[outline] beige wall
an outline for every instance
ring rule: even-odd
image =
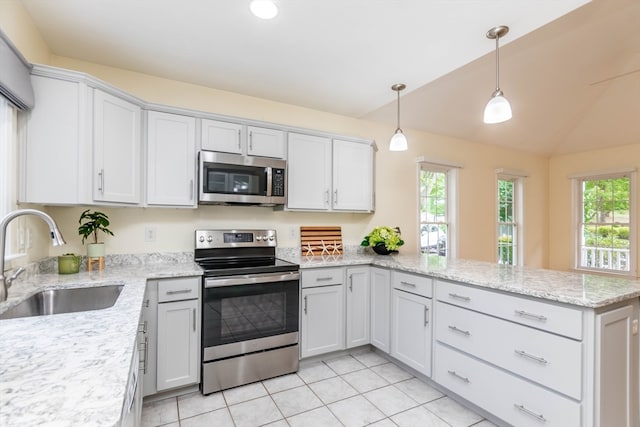
[[[410,148],[407,152],[391,153],[387,150],[388,140],[393,131],[393,125],[376,123],[203,87],[56,56],[47,57],[36,29],[27,21],[24,27],[6,24],[11,19],[4,16],[0,25],[29,60],[89,73],[147,101],[187,108],[378,140],[379,150],[376,157],[376,214],[352,214],[279,212],[257,207],[227,207],[205,206],[197,209],[123,208],[100,207],[110,216],[115,237],[105,237],[110,253],[129,253],[163,251],[191,251],[193,229],[204,227],[273,227],[277,229],[281,246],[298,246],[298,227],[302,225],[342,225],[345,244],[358,244],[364,235],[375,225],[399,226],[407,243],[401,252],[412,252],[418,250],[417,177],[417,157],[462,164],[459,176],[459,257],[495,261],[495,168],[507,168],[523,170],[529,173],[525,186],[525,264],[537,267],[547,266],[547,195],[548,159],[512,150],[405,129]],[[55,255],[65,252],[84,252],[77,234],[78,217],[82,208],[48,207],[48,211],[56,218],[69,244],[62,248],[52,248],[49,253]],[[26,19],[12,0],[9,8],[1,2],[0,12],[12,13],[16,19]],[[157,229],[157,241],[144,242],[144,230],[148,225]]]

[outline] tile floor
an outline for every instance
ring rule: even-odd
[[[291,374],[231,389],[205,396],[195,393],[144,404],[142,418],[142,427],[199,427],[204,426],[227,427],[247,427],[260,426],[283,427],[324,427],[341,426],[352,427],[370,425],[381,427],[399,426],[414,427],[495,427],[493,424],[444,395],[376,353],[369,351],[361,352],[309,364],[302,364],[297,374]]]

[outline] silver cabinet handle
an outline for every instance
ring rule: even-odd
[[[194,308],[193,311],[193,330],[195,333],[196,329],[196,308]]]
[[[546,365],[548,361],[542,357],[535,356],[528,353],[522,350],[514,350],[515,353],[520,356]]]
[[[455,371],[448,370],[447,372],[451,375],[465,382],[466,383],[470,383],[470,380],[466,377],[462,376]]]
[[[350,285],[349,283],[349,288],[350,292],[353,292],[353,275],[349,275]]]
[[[98,189],[103,195],[104,193],[104,169],[101,169],[99,173],[98,172],[99,180],[99,185]]]
[[[325,205],[329,206],[329,191],[328,188],[325,192]]]
[[[304,313],[307,314],[307,296],[304,296]]]
[[[530,410],[523,405],[514,403],[514,406],[519,410],[524,413],[533,417],[542,422],[546,422],[547,420],[542,414],[538,414]]]
[[[192,178],[189,183],[190,199],[192,202],[194,198],[194,181]]]
[[[455,326],[451,326],[451,325],[447,327],[452,331],[457,332],[466,336],[470,336],[471,335],[469,331],[460,329]]]
[[[402,285],[409,286],[409,287],[416,288],[417,285],[416,284],[404,281],[400,281],[401,286]]]
[[[333,277],[331,276],[327,276],[323,277],[320,277],[316,278],[316,281],[320,282],[321,281],[329,281],[333,280]]]
[[[181,289],[183,290],[167,291],[166,294],[169,295],[184,294],[193,292],[192,291],[192,289]]]
[[[147,308],[150,306],[150,300],[148,299],[146,299],[144,303],[144,307]]]
[[[449,296],[452,298],[468,302],[472,299],[469,297],[464,296],[453,293],[449,293]]]
[[[241,151],[241,129],[238,129],[238,150]]]
[[[429,314],[429,308],[425,306],[424,309],[424,326],[428,326],[429,322],[428,316]]]
[[[334,197],[333,204],[334,206],[337,205],[338,201],[338,191],[336,188],[334,191]]]
[[[140,344],[139,350],[143,351],[144,355],[141,361],[140,362],[142,366],[141,368],[139,364],[139,370],[140,370],[145,374],[147,373],[148,359],[148,346],[149,341],[148,337],[145,337],[144,342]]]
[[[252,131],[250,131],[249,134],[249,150],[251,151],[253,150],[252,137]]]
[[[138,331],[140,333],[146,334],[147,332],[147,322],[146,320],[139,324]]]
[[[522,317],[526,317],[541,321],[542,322],[544,322],[548,319],[545,316],[532,313],[521,310],[514,310],[515,314],[520,316]]]

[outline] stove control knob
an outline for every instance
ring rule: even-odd
[[[274,241],[274,235],[273,237],[272,235],[268,237],[269,241]]]
[[[205,240],[205,238],[202,234],[199,238],[200,243],[201,242],[204,242]]]
[[[263,240],[263,237],[260,235],[256,235],[256,241],[258,241],[258,242]]]
[[[213,241],[213,237],[210,235],[208,235],[207,238],[207,242],[211,243]]]

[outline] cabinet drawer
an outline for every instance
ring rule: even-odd
[[[305,288],[323,286],[339,285],[344,283],[344,269],[340,268],[322,268],[318,269],[305,269],[301,271],[301,287]]]
[[[512,425],[520,427],[564,427],[581,425],[581,408],[580,403],[548,390],[463,354],[440,343],[436,343],[435,351],[434,376],[435,381],[450,390]]]
[[[196,299],[198,298],[201,285],[201,277],[189,277],[187,278],[179,278],[158,280],[158,303],[182,300]]]
[[[582,314],[580,310],[525,298],[453,283],[436,280],[435,287],[436,298],[441,301],[492,315],[515,322],[576,339],[582,340]]]
[[[433,280],[429,277],[396,271],[392,271],[392,287],[394,288],[430,298],[433,296],[433,286],[432,284]]]
[[[438,301],[436,305],[436,339],[451,346],[569,396],[579,400],[581,398],[582,348],[581,342],[461,308]]]

